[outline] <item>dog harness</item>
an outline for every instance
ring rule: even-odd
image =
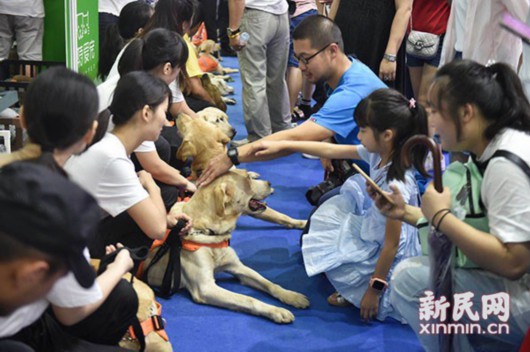
[[[152,332],[156,332],[160,337],[166,341],[170,341],[164,329],[165,327],[165,322],[161,315],[162,308],[161,303],[155,302],[157,313],[149,317],[145,320],[140,323],[141,331],[139,331],[138,327],[130,326],[128,330],[130,339],[135,340],[140,340],[137,334],[141,334],[145,337]]]
[[[188,240],[182,240],[182,249],[193,252],[203,247],[216,248],[225,248],[229,246],[229,240],[226,240],[219,243],[199,243]]]

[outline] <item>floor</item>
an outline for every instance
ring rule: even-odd
[[[309,297],[312,306],[305,310],[291,308],[260,292],[242,285],[230,276],[222,274],[218,277],[218,284],[227,289],[251,296],[268,303],[290,309],[296,318],[293,324],[279,325],[263,318],[194,303],[187,292],[181,291],[168,300],[160,300],[163,306],[163,315],[167,321],[167,330],[175,351],[185,352],[210,351],[255,351],[396,351],[412,352],[423,351],[411,329],[393,320],[368,324],[361,322],[358,308],[340,308],[329,306],[325,298],[334,291],[324,276],[306,277],[299,245],[300,230],[290,230],[245,216],[240,219],[232,238],[231,244],[243,262],[272,281],[286,288],[300,292]],[[270,206],[293,217],[305,219],[312,208],[304,197],[307,188],[322,181],[323,172],[319,161],[305,159],[296,154],[273,161],[240,165],[240,167],[260,173],[262,178],[271,181],[276,192],[267,199]],[[245,137],[241,99],[241,83],[239,74],[231,74],[235,81],[229,84],[235,87],[237,104],[229,107],[228,113],[231,124],[239,130],[236,139]],[[227,67],[237,67],[237,59],[227,57],[222,64]]]

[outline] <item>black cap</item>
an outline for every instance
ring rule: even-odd
[[[4,167],[0,169],[0,231],[24,244],[53,257],[63,259],[65,264],[82,287],[87,288],[93,285],[95,278],[95,273],[83,253],[89,239],[93,238],[100,220],[100,210],[94,198],[85,191],[62,175],[53,172],[44,166],[29,162],[18,162]]]

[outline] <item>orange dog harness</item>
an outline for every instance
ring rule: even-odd
[[[202,247],[217,248],[225,248],[229,246],[229,240],[226,240],[219,243],[213,243],[207,244],[203,243],[199,243],[187,240],[182,240],[182,249],[193,252],[196,251]]]

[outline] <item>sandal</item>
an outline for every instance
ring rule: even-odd
[[[99,268],[97,272],[98,276],[105,271],[108,265],[114,262],[117,255],[121,250],[126,249],[130,252],[130,256],[134,263],[134,265],[130,272],[131,274],[131,284],[138,270],[140,263],[146,259],[149,253],[149,247],[144,246],[132,249],[124,246],[111,253],[106,255],[101,259]]]
[[[329,305],[340,307],[347,307],[353,305],[345,299],[340,293],[336,292],[332,294],[327,298],[327,301]]]
[[[296,106],[294,110],[293,108],[293,111],[291,115],[291,122],[297,122],[305,119],[304,113],[299,109]]]

